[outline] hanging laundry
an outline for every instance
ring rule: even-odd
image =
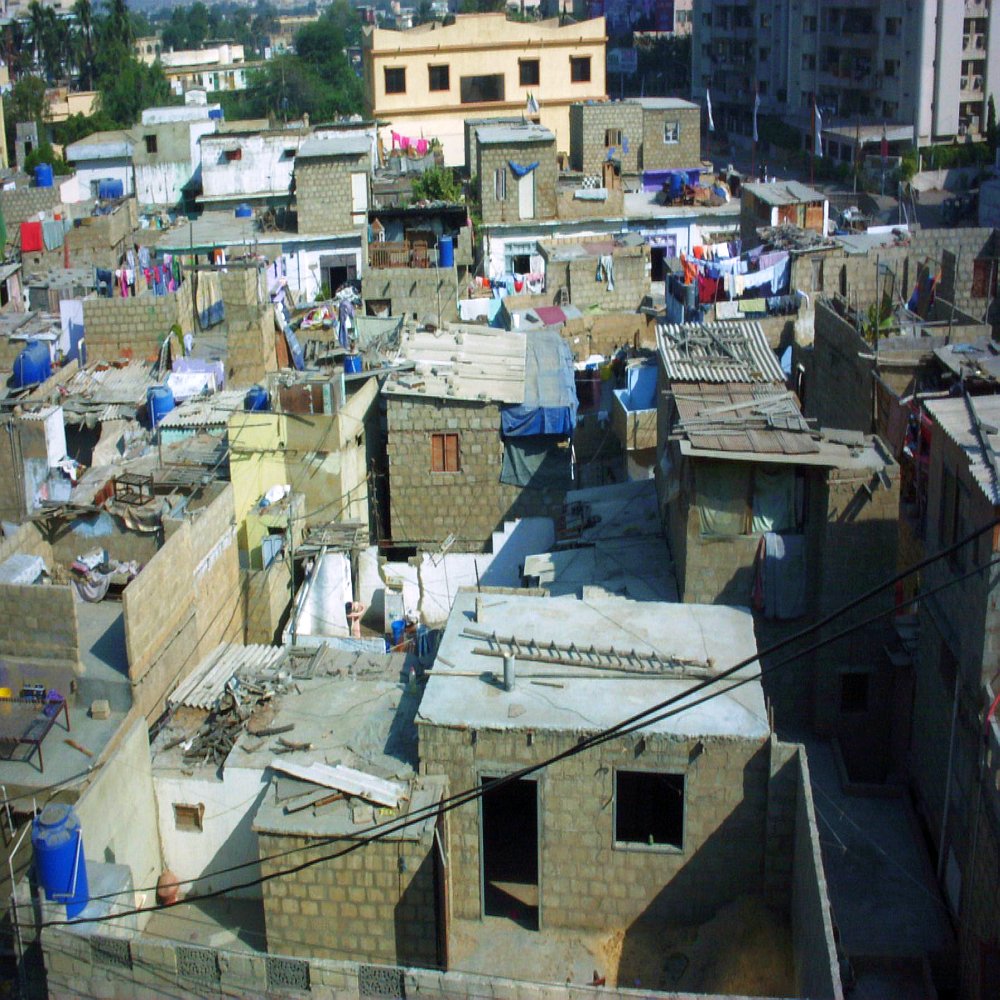
[[[613,256],[610,254],[603,254],[599,256],[595,279],[597,281],[607,280],[607,291],[614,291],[615,287],[614,280],[614,269]]]
[[[428,140],[421,138],[416,141],[416,151],[418,156],[422,157],[426,155],[429,149],[430,145]]]
[[[709,304],[715,301],[718,296],[719,290],[719,279],[700,275],[697,280],[698,282],[698,299],[701,304]]]
[[[42,223],[38,221],[21,222],[21,248],[22,252],[38,252],[44,250]]]

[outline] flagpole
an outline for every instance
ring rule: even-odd
[[[810,184],[814,184],[816,147],[816,108],[815,95],[814,93],[812,105],[812,135],[810,165]]]
[[[751,179],[756,179],[756,173],[757,135],[757,103],[759,99],[759,93],[755,85],[755,94],[753,111],[752,136],[752,149],[751,174]]]

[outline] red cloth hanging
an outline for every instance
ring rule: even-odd
[[[42,231],[42,223],[39,221],[26,221],[21,223],[21,248],[22,252],[35,252],[42,251],[44,247]]]
[[[698,275],[698,290],[699,302],[702,304],[708,304],[716,301],[718,294],[719,279],[712,278],[702,275]]]

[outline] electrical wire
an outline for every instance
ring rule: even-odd
[[[494,790],[618,737],[627,735],[728,693],[833,642],[891,613],[893,609],[882,609],[866,619],[856,622],[832,636],[821,638],[810,647],[796,651],[782,661],[719,691],[712,692],[692,702],[691,696],[730,677],[766,656],[824,628],[838,618],[907,577],[955,551],[999,524],[1000,519],[996,519],[935,554],[924,559],[830,613],[812,625],[800,630],[711,677],[695,683],[692,687],[593,735],[554,755],[490,782],[489,790]],[[177,900],[170,907],[218,897],[239,890],[248,889],[280,877],[291,875],[320,863],[340,858],[415,824],[451,811],[484,795],[487,789],[480,785],[448,797],[433,805],[382,825],[376,825],[352,835],[351,841],[343,850],[309,859],[292,866],[222,889]],[[344,841],[343,836],[314,841],[302,847],[267,856],[178,883],[187,884],[283,858],[291,854]],[[42,926],[100,922],[165,908],[154,906],[135,908],[104,916],[72,921],[47,921]],[[995,560],[981,567],[977,567],[958,577],[954,577],[925,595],[929,596],[1000,563]]]

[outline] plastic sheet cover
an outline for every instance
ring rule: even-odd
[[[533,331],[528,334],[525,367],[525,394],[523,403],[504,407],[501,412],[501,431],[504,438],[540,435],[569,437],[575,427],[578,405],[575,384],[572,355],[569,346],[556,331]]]

